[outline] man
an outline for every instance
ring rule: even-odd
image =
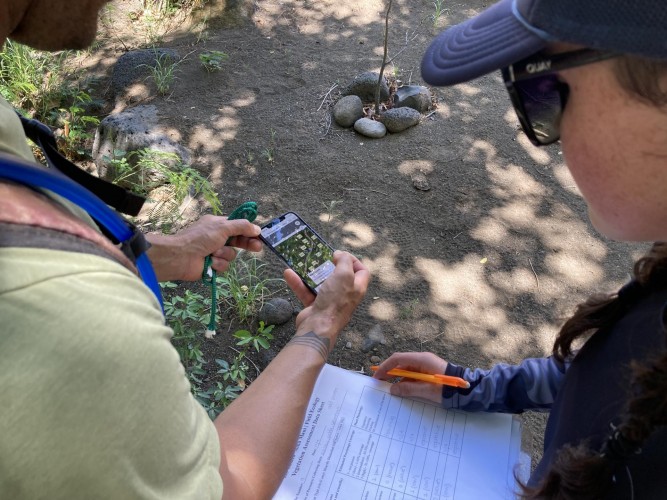
[[[142,284],[132,263],[97,231],[89,217],[72,204],[53,195],[0,180],[0,314],[3,324],[0,337],[0,498],[196,498],[269,499],[286,473],[313,385],[339,334],[365,293],[370,275],[362,262],[346,252],[334,253],[335,270],[315,298],[293,272],[285,271],[285,280],[305,306],[296,321],[297,333],[253,384],[212,423],[193,397],[177,353],[170,344],[171,330],[166,327],[156,297]],[[234,247],[259,251],[259,228],[245,220],[230,221],[208,215],[189,228],[173,236],[149,235],[149,256],[159,280],[198,279],[206,255],[213,254],[213,268],[223,272],[235,255]],[[86,47],[94,38],[98,10],[104,1],[1,0],[0,5],[0,44],[8,38],[45,50]],[[33,162],[18,119],[9,105],[0,98],[0,153]],[[37,236],[50,243],[32,246],[16,235]]]

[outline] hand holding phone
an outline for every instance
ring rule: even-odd
[[[323,283],[334,270],[332,247],[322,238],[299,216],[293,212],[288,212],[275,218],[261,228],[260,239],[290,267],[301,279],[315,295]]]

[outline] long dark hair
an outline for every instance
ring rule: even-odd
[[[639,450],[656,428],[667,425],[667,352],[662,352],[653,359],[633,364],[632,391],[619,425],[611,430],[601,449],[591,449],[586,442],[573,446],[567,445],[559,450],[547,474],[536,488],[522,486],[524,498],[582,499],[603,497],[610,489],[614,472],[618,466]],[[562,327],[554,343],[553,355],[561,361],[573,355],[573,342],[587,339],[596,332],[617,322],[637,300],[667,283],[667,243],[655,243],[649,252],[634,265],[634,279],[616,293],[608,295],[595,295],[577,307],[575,313]],[[637,99],[660,108],[667,106],[667,91],[660,84],[667,74],[667,61],[657,61],[623,55],[615,61],[615,72],[619,83]],[[663,331],[667,336],[667,318],[663,317]]]

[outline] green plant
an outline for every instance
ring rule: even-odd
[[[254,154],[251,150],[247,149],[245,151],[245,160],[246,164],[251,165],[255,159],[255,155]]]
[[[89,130],[91,126],[96,127],[101,122],[98,118],[85,114],[85,110],[83,106],[92,102],[91,96],[81,90],[77,95],[73,104],[66,108],[60,108],[58,111],[59,120],[63,124],[62,128],[63,132],[60,138],[60,149],[68,158],[73,159],[81,158],[85,156],[85,151],[83,148],[86,142],[92,138],[92,134]]]
[[[266,279],[263,275],[263,265],[255,256],[244,258],[240,254],[230,265],[225,274],[218,277],[218,294],[227,306],[227,310],[233,313],[241,323],[248,323],[255,318],[265,299],[270,293],[267,283],[278,280]]]
[[[205,360],[197,332],[201,330],[201,324],[205,325],[208,318],[207,311],[211,305],[211,301],[196,293],[186,290],[183,296],[173,295],[164,298],[164,306],[165,316],[174,333],[171,341],[178,353],[192,387],[192,391],[196,398],[201,402],[206,391],[202,389],[203,383],[202,377],[207,373],[204,369]],[[178,287],[173,283],[161,283],[163,290],[172,290]]]
[[[391,78],[395,81],[401,80],[400,79],[400,69],[398,65],[394,63],[392,63],[392,74]]]
[[[174,283],[167,282],[160,285],[165,293],[164,304],[165,317],[173,330],[172,342],[178,353],[190,382],[193,395],[213,419],[244,390],[248,383],[251,360],[247,357],[249,350],[253,349],[257,352],[270,348],[274,326],[260,322],[255,333],[244,329],[236,331],[233,335],[239,348],[229,362],[223,359],[214,360],[218,366],[217,374],[223,378],[207,388],[204,377],[207,373],[204,367],[206,363],[201,347],[201,339],[209,318],[211,299],[198,293],[186,289],[182,295],[176,293],[178,286]],[[247,260],[237,259],[233,262],[243,262],[239,269],[232,271],[232,278],[219,279],[219,292],[230,300],[239,299],[243,304],[234,310],[250,312],[248,301],[262,299],[252,293],[267,293],[265,285],[267,281],[258,276],[260,267],[254,257]],[[234,293],[228,293],[227,288],[234,289]]]
[[[214,50],[201,53],[199,56],[200,61],[203,67],[209,72],[218,71],[222,69],[222,62],[228,59],[229,55],[224,52]]]
[[[21,109],[31,116],[44,121],[51,110],[59,108],[66,99],[71,96],[71,91],[65,83],[65,61],[71,52],[65,51],[54,54],[35,50],[7,39],[0,54],[0,94],[15,107]]]
[[[272,165],[274,161],[274,151],[276,143],[276,130],[271,127],[270,132],[271,137],[270,139],[269,146],[262,150],[262,156]]]
[[[211,306],[211,300],[187,289],[183,295],[173,294],[178,287],[174,282],[160,283],[163,290],[170,293],[164,298],[164,310],[167,321],[174,333],[171,341],[178,353],[191,386],[191,391],[199,403],[205,408],[211,419],[215,418],[230,402],[238,396],[245,386],[246,374],[248,367],[244,357],[235,356],[231,371],[227,363],[221,365],[221,360],[215,360],[223,367],[218,373],[223,374],[223,381],[229,380],[231,384],[224,384],[217,380],[212,387],[205,388],[204,377],[206,373],[204,366],[206,362],[201,347],[201,334],[208,320],[208,312]]]
[[[439,20],[441,17],[444,11],[443,7],[444,1],[445,0],[435,0],[433,1],[434,9],[434,13],[432,14],[433,26],[437,27]]]
[[[165,53],[162,53],[156,57],[154,65],[144,64],[140,66],[147,68],[157,88],[158,93],[163,96],[167,94],[171,88],[176,78],[175,74],[178,63],[169,55]]]
[[[226,385],[218,381],[214,386],[205,391],[199,391],[194,393],[195,397],[208,413],[209,417],[213,420],[220,414],[222,410],[230,404],[242,392],[243,388],[238,385],[234,385],[230,384]]]
[[[419,302],[419,299],[412,299],[408,305],[400,309],[399,315],[400,319],[404,320],[413,317],[414,313]]]
[[[247,386],[249,366],[247,356],[248,350],[251,346],[258,352],[263,349],[270,349],[270,342],[273,338],[272,332],[274,325],[265,326],[264,322],[260,322],[255,335],[247,330],[239,330],[233,334],[237,340],[236,345],[242,348],[233,358],[232,362],[222,359],[215,360],[219,367],[217,374],[221,375],[224,381],[228,381],[232,384],[224,386],[221,382],[217,382],[215,388],[209,390],[207,394],[209,407],[208,411],[211,418],[240,394],[243,389]]]
[[[200,195],[208,202],[215,214],[222,214],[222,208],[219,198],[210,182],[195,169],[181,162],[180,157],[176,154],[147,149],[143,149],[127,153],[115,150],[112,158],[104,157],[112,173],[112,181],[142,196],[146,196],[160,186],[168,186],[168,195],[158,200],[152,200],[157,203],[149,215],[149,222],[153,224],[168,225],[176,221],[180,216],[178,209],[187,196],[191,193],[195,196]]]
[[[241,355],[239,352],[239,355],[234,357],[234,360],[230,365],[226,360],[216,359],[216,363],[221,367],[217,373],[222,375],[224,380],[229,380],[236,383],[243,381],[245,383],[249,367],[245,359],[245,354]]]
[[[343,203],[343,200],[331,200],[328,204],[321,202],[322,204],[325,208],[327,210],[328,218],[327,222],[331,221],[332,217],[336,216],[335,211],[335,207],[340,204]]]
[[[196,34],[196,39],[195,44],[199,44],[203,41],[207,41],[210,37],[210,33],[208,30],[208,15],[206,15],[203,20],[195,25],[192,30]]]
[[[254,347],[257,352],[259,352],[261,348],[266,349],[270,349],[270,340],[274,339],[271,333],[275,325],[265,326],[264,322],[260,321],[256,334],[254,336],[249,330],[239,330],[234,333],[234,337],[238,339],[237,346],[243,346],[248,345]]]

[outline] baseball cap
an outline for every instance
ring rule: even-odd
[[[551,42],[559,41],[572,43],[595,49],[624,53],[659,59],[667,59],[667,4],[662,0],[500,0],[477,16],[445,30],[430,44],[423,58],[421,68],[423,80],[432,85],[443,86],[464,82],[509,65],[543,49]]]

